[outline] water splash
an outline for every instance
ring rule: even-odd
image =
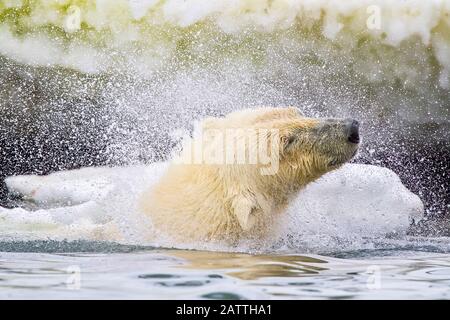
[[[448,171],[450,114],[448,76],[450,62],[449,1],[308,1],[304,0],[280,1],[164,1],[77,1],[1,0],[0,5],[0,112],[4,115],[0,120],[0,176],[29,172],[40,173],[95,164],[127,165],[166,160],[176,142],[172,140],[171,131],[188,128],[191,121],[208,115],[218,115],[242,108],[263,105],[297,105],[309,116],[349,116],[360,119],[365,140],[358,161],[388,166],[396,171],[409,188],[425,200],[428,214],[441,215],[448,212]]]
[[[147,166],[116,168],[89,168],[57,173],[47,176],[20,176],[8,178],[6,182],[11,191],[21,195],[29,209],[0,209],[2,239],[19,241],[28,240],[82,240],[115,242],[127,245],[139,245],[227,251],[263,251],[277,250],[317,252],[347,248],[365,248],[372,245],[368,239],[384,238],[388,235],[404,236],[410,224],[423,218],[423,205],[419,198],[407,190],[393,172],[387,169],[364,165],[349,164],[340,170],[328,174],[305,188],[289,207],[285,216],[278,221],[278,226],[274,226],[274,234],[263,241],[242,241],[237,247],[224,243],[178,243],[164,235],[164,230],[155,230],[151,224],[151,217],[139,211],[137,204],[144,191],[156,183],[165,170],[166,163]]]

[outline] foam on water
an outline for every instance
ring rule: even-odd
[[[281,221],[275,235],[261,243],[249,243],[244,241],[236,247],[230,247],[224,244],[184,243],[176,243],[164,236],[161,230],[153,230],[149,217],[139,212],[137,205],[139,195],[157,181],[165,169],[166,163],[158,163],[147,166],[117,168],[88,168],[52,174],[48,176],[20,176],[7,178],[6,182],[11,191],[22,195],[27,201],[32,211],[22,208],[0,209],[0,227],[2,240],[95,240],[110,241],[125,244],[204,249],[228,251],[271,250],[275,248],[291,250],[321,251],[332,246],[336,249],[367,247],[367,238],[376,239],[383,238],[390,234],[405,235],[411,222],[421,219],[423,214],[423,205],[419,198],[406,189],[395,174],[387,169],[368,165],[348,164],[341,169],[326,175],[303,190],[290,206],[287,213]]]

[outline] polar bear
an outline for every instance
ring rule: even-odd
[[[237,111],[220,118],[208,118],[202,121],[192,138],[185,139],[182,150],[178,156],[174,158],[158,183],[142,194],[140,201],[140,208],[145,214],[149,215],[156,229],[179,241],[225,241],[229,243],[235,243],[244,238],[250,239],[267,237],[276,227],[279,215],[283,213],[289,203],[303,187],[330,171],[338,168],[353,157],[357,152],[359,144],[359,123],[352,119],[321,119],[304,117],[294,106],[285,108],[262,108]]]

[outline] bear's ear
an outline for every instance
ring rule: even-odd
[[[242,195],[240,195],[235,197],[232,204],[234,213],[243,231],[247,231],[251,229],[255,225],[256,221],[256,216],[257,206],[255,202],[248,198]]]
[[[220,118],[212,117],[208,117],[204,119],[203,119],[201,123],[201,128],[204,130],[215,129],[220,128],[221,124],[221,120]]]
[[[290,114],[293,118],[299,118],[297,117],[303,118],[304,116],[303,112],[299,109],[300,108],[290,106],[286,108]]]

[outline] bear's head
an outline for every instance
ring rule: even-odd
[[[213,155],[211,162],[224,185],[228,185],[233,193],[224,198],[231,198],[234,211],[243,230],[247,231],[258,225],[258,220],[266,222],[272,220],[274,212],[281,211],[289,201],[301,188],[328,172],[338,168],[353,157],[357,152],[359,144],[359,123],[354,119],[332,119],[310,118],[303,116],[297,108],[288,107],[286,108],[266,108],[250,109],[234,112],[223,118],[209,118],[202,122],[203,139],[193,139],[202,145],[204,154]],[[209,164],[206,160],[202,165]]]
[[[354,157],[357,152],[360,140],[359,133],[359,124],[356,120],[350,119],[335,119],[307,118],[298,113],[297,116],[287,119],[282,118],[273,122],[273,126],[279,130],[280,142],[280,167],[277,173],[290,181],[289,177],[293,177],[298,181],[307,182],[312,179],[316,179],[321,175],[329,171],[336,169]]]
[[[219,118],[206,118],[195,128],[193,136],[184,140],[181,152],[174,158],[170,167],[145,200],[146,211],[152,212],[154,223],[173,236],[190,239],[226,239],[231,240],[254,235],[263,236],[273,228],[277,213],[281,213],[294,195],[303,187],[327,172],[337,168],[353,157],[358,149],[359,141],[358,122],[348,119],[324,119],[304,117],[296,108],[258,108],[234,112]]]
[[[239,168],[239,165],[246,165],[245,170],[251,170],[248,165],[258,169],[258,173],[262,175],[280,175],[286,178],[297,176],[302,179],[315,178],[329,171],[337,168],[349,160],[356,154],[359,144],[359,124],[356,120],[348,119],[334,119],[308,118],[303,116],[297,108],[289,107],[285,108],[266,108],[250,109],[234,112],[223,118],[209,118],[204,120],[202,124],[202,139],[195,140],[202,146],[204,164],[224,164],[231,168]]]

